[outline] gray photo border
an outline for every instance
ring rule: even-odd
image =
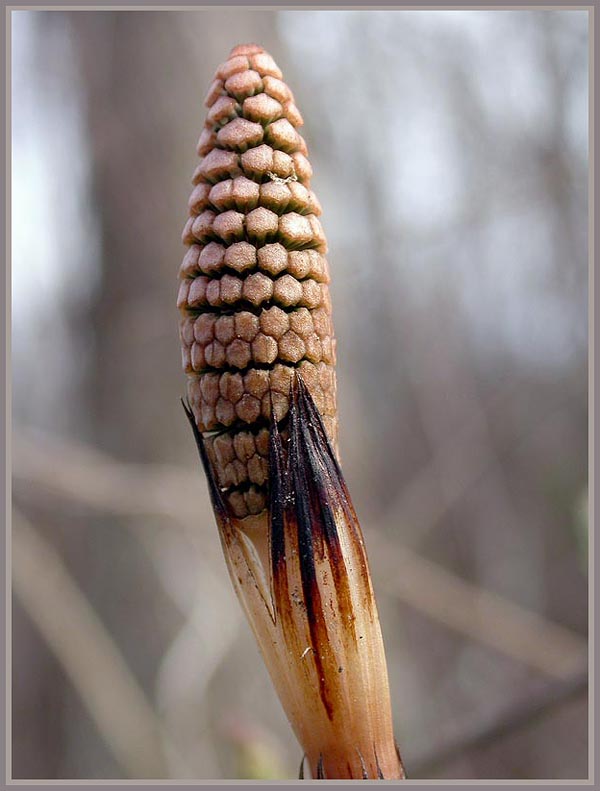
[[[176,11],[212,9],[222,7],[262,10],[493,10],[587,10],[589,15],[589,63],[590,75],[589,134],[590,156],[589,179],[589,375],[588,391],[589,401],[589,551],[589,779],[551,781],[547,780],[515,781],[407,780],[401,784],[432,788],[442,785],[511,788],[531,786],[596,786],[595,777],[596,756],[594,747],[598,720],[598,699],[595,680],[595,659],[598,655],[598,618],[594,606],[595,570],[598,566],[599,550],[595,535],[595,504],[598,481],[595,460],[598,443],[596,427],[596,394],[600,392],[598,359],[600,344],[596,344],[595,310],[600,290],[594,271],[595,226],[599,220],[595,199],[598,177],[595,167],[595,134],[597,115],[597,90],[595,49],[600,23],[596,10],[596,2],[585,4],[552,3],[535,0],[525,3],[489,3],[465,2],[457,4],[442,0],[432,4],[381,2],[371,6],[357,0],[321,3],[275,2],[258,4],[242,0],[223,0],[200,4],[187,3],[174,5],[149,4],[139,0],[130,0],[126,5],[114,2],[94,3],[90,0],[52,5],[44,2],[2,3],[0,40],[5,42],[5,78],[2,82],[2,110],[4,115],[5,155],[2,163],[5,188],[2,194],[0,237],[5,239],[4,300],[4,318],[1,329],[2,381],[0,400],[4,419],[0,427],[5,451],[0,464],[4,469],[0,478],[5,512],[4,563],[1,564],[6,605],[0,608],[0,638],[4,650],[0,654],[6,683],[0,685],[0,700],[6,716],[0,718],[0,781],[2,787],[15,786],[25,789],[47,786],[70,787],[109,786],[113,789],[126,789],[132,786],[153,788],[159,786],[170,788],[185,786],[219,787],[225,785],[243,785],[271,787],[312,784],[324,781],[178,781],[42,780],[38,781],[12,780],[10,772],[11,662],[11,554],[10,537],[11,515],[11,447],[10,332],[11,310],[10,229],[11,219],[10,196],[11,173],[10,80],[11,68],[10,24],[12,11],[25,10],[85,11],[90,10],[126,11],[131,10]],[[345,781],[327,781],[329,785],[351,788],[353,783]],[[397,781],[384,781],[384,785],[400,785]]]

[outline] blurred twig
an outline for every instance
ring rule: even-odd
[[[562,681],[547,682],[537,686],[527,695],[526,699],[517,701],[512,700],[505,704],[500,712],[495,712],[484,721],[476,721],[462,733],[435,748],[432,753],[417,760],[412,768],[413,777],[428,777],[445,765],[468,754],[484,749],[519,730],[533,724],[542,717],[551,714],[562,705],[583,696],[588,688],[588,671],[583,669]]]
[[[120,461],[88,445],[39,432],[15,429],[13,441],[13,472],[16,483],[35,483],[37,489],[28,491],[29,496],[41,493],[64,497],[72,501],[113,514],[132,516],[166,516],[196,527],[198,522],[198,501],[191,495],[206,496],[199,470],[165,465],[138,464]]]
[[[464,580],[407,548],[395,546],[392,551],[375,530],[370,532],[368,542],[371,556],[376,557],[377,577],[387,580],[385,584],[392,595],[447,626],[553,677],[563,678],[579,668],[588,651],[586,641],[566,628],[552,623],[543,617]],[[175,468],[120,463],[95,450],[46,436],[36,437],[15,430],[13,441],[13,473],[17,482],[25,483],[88,506],[103,508],[111,512],[132,515],[160,513],[188,525],[197,523],[197,504],[190,493],[199,489],[199,475]],[[116,494],[111,498],[113,486]]]
[[[128,667],[116,645],[55,551],[21,513],[16,510],[13,514],[12,547],[13,586],[20,602],[58,660],[123,771],[131,778],[161,778],[166,776],[165,749],[172,754],[174,750],[150,703]]]
[[[208,736],[200,738],[202,731],[208,732],[209,711],[199,703],[204,700],[211,682],[235,643],[243,619],[241,611],[233,594],[228,597],[225,587],[229,582],[225,575],[216,573],[206,561],[198,576],[199,587],[194,601],[190,602],[190,610],[183,625],[172,641],[161,661],[156,682],[156,695],[158,708],[165,723],[179,747],[189,758],[192,771],[196,768],[206,776],[207,765],[215,756],[207,755],[206,744]],[[180,767],[174,761],[170,767],[170,776],[174,778],[183,777]],[[218,608],[206,605],[210,600],[223,602]]]
[[[369,536],[369,548],[388,592],[440,622],[494,648],[551,677],[562,679],[568,678],[585,664],[587,655],[587,641],[573,632],[482,587],[468,582],[406,547],[394,545],[393,551],[383,537],[386,531],[381,529]],[[500,467],[489,433],[490,414],[514,395],[515,387],[510,385],[497,393],[488,405],[481,404],[472,387],[468,420],[436,446],[432,461],[421,470],[401,493],[390,509],[396,523],[418,525],[423,533],[429,530],[494,466]],[[432,494],[440,477],[444,478],[443,495],[437,500]],[[532,425],[531,432],[548,419],[547,414]],[[462,460],[457,471],[456,458]]]
[[[384,588],[388,594],[396,597],[437,621],[479,642],[484,643],[536,670],[556,679],[568,678],[587,662],[587,641],[567,629],[492,592],[472,584],[407,548],[394,546],[393,551],[376,532],[368,536],[368,546]]]
[[[498,461],[496,452],[490,449],[487,424],[498,413],[507,406],[518,391],[518,383],[510,383],[501,389],[484,405],[474,397],[471,401],[467,419],[440,441],[441,432],[431,431],[434,438],[432,458],[416,471],[412,478],[403,485],[386,510],[393,516],[385,522],[401,523],[407,532],[407,539],[422,540],[461,499],[470,488],[483,478]],[[535,431],[538,424],[544,423],[547,418],[544,414],[538,421],[534,421],[531,431]],[[421,396],[417,393],[417,402]]]

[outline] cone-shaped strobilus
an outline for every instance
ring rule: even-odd
[[[303,120],[275,62],[260,46],[237,46],[218,70],[205,102],[209,111],[197,146],[201,160],[196,172],[183,239],[188,248],[180,270],[179,308],[184,370],[188,376],[188,401],[185,407],[208,479],[213,507],[229,572],[283,706],[304,752],[314,779],[402,779],[405,775],[394,739],[386,663],[375,600],[361,530],[336,457],[337,423],[335,387],[335,356],[325,238],[319,221],[320,205],[310,186],[311,170],[304,141],[297,131]]]

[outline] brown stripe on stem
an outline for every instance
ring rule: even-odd
[[[289,488],[281,438],[276,420],[272,420],[269,438],[269,463],[271,479],[270,496],[270,551],[274,586],[280,587],[283,577],[287,582],[285,560],[285,512],[289,494]],[[275,595],[276,601],[279,600],[279,596]]]
[[[362,775],[362,779],[369,779],[367,770],[364,759],[360,750],[357,747],[357,751],[361,765]]]
[[[367,608],[371,618],[376,617],[373,608],[375,602],[372,590],[367,554],[359,521],[343,475],[336,456],[329,441],[322,419],[300,376],[297,376],[300,399],[307,414],[306,422],[314,441],[315,455],[318,462],[325,466],[328,480],[324,487],[328,514],[340,511],[342,516],[341,520],[355,550],[354,560],[358,565],[357,571],[363,583],[365,594],[363,603]]]
[[[354,510],[349,506],[346,485],[340,468],[322,423],[320,415],[309,392],[303,382],[301,376],[297,374],[293,380],[291,397],[292,407],[298,410],[302,447],[309,471],[309,479],[313,484],[319,507],[319,517],[314,524],[315,530],[319,526],[327,544],[332,575],[341,614],[353,612],[353,607],[347,563],[348,559],[342,549],[336,519],[336,511],[344,515],[344,528],[350,527],[349,539],[354,543],[354,559],[359,563],[358,571],[366,590],[370,590],[370,576],[362,536]],[[352,630],[351,640],[357,640],[355,618],[350,618],[349,624]],[[365,602],[371,611],[371,599],[369,595]]]
[[[292,563],[297,537],[297,530],[290,507],[290,480],[287,460],[284,453],[282,440],[276,420],[272,419],[269,440],[270,489],[269,500],[269,533],[270,569],[273,604],[275,619],[282,629],[289,648],[295,652],[299,651],[300,633],[292,609],[292,600],[289,589],[288,562]]]
[[[208,459],[203,438],[199,430],[190,405],[181,398],[181,402],[188,420],[192,428],[201,461],[208,481],[210,497],[217,520],[220,524],[228,520],[228,514],[227,509],[213,472],[212,467]]]
[[[320,754],[318,763],[317,768],[317,779],[326,779],[325,771],[324,770],[323,756],[324,755]]]
[[[359,523],[342,471],[324,426],[322,418],[300,375],[296,374],[295,380],[300,394],[299,398],[307,414],[307,425],[314,438],[315,445],[318,450],[317,458],[326,466],[329,477],[337,484],[334,490],[339,497],[341,506],[348,521],[351,525],[354,533],[359,537],[361,545],[363,543]]]
[[[378,779],[382,780],[385,779],[385,778],[381,769],[375,746],[373,747],[375,759]]]
[[[288,468],[292,485],[293,507],[289,515],[289,522],[296,526],[302,588],[318,679],[321,700],[331,721],[334,714],[331,684],[335,671],[335,663],[328,637],[323,605],[315,563],[313,532],[318,525],[316,507],[315,489],[308,473],[302,442],[303,428],[300,422],[297,403],[295,399],[290,406],[289,416],[290,430]]]
[[[237,565],[237,561],[233,561],[233,556],[243,556],[244,569],[247,573],[247,578],[256,589],[264,603],[269,617],[274,620],[272,592],[268,589],[270,581],[263,573],[265,564],[256,564],[255,559],[251,559],[248,554],[248,548],[241,539],[241,532],[231,516],[222,492],[218,485],[213,468],[209,461],[203,437],[198,428],[189,404],[181,399],[184,410],[192,429],[202,464],[207,478],[210,496],[229,572],[236,590],[244,586],[244,577],[233,569]]]
[[[299,774],[298,779],[303,781],[304,777],[304,764],[306,756],[307,755],[303,754],[300,765],[299,770]]]

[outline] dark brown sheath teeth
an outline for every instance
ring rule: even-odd
[[[196,148],[201,160],[194,173],[188,218],[182,236],[187,249],[181,265],[178,300],[183,368],[187,375],[189,403],[217,481],[235,518],[262,513],[266,506],[269,483],[268,438],[271,410],[284,427],[288,413],[291,376],[297,370],[310,392],[334,447],[337,440],[335,354],[325,237],[319,219],[321,207],[310,187],[311,170],[306,144],[297,130],[303,122],[292,95],[272,57],[257,45],[234,47],[227,61],[218,68],[206,98],[207,117]]]

